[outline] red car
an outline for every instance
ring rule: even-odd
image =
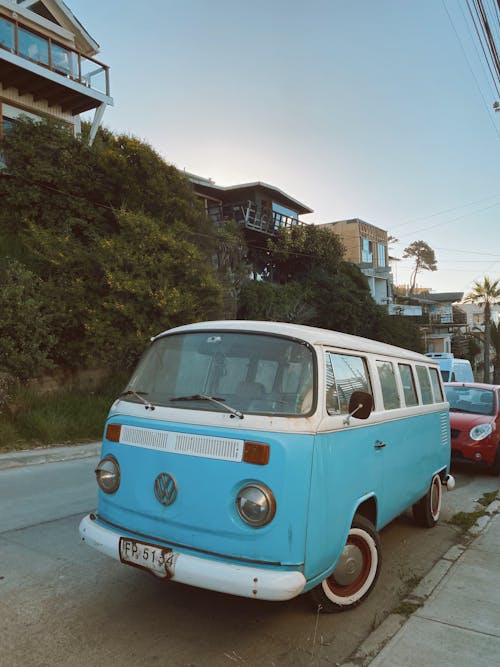
[[[485,465],[490,468],[493,474],[500,474],[500,385],[495,385],[476,383],[463,383],[456,382],[444,384],[446,395],[450,405],[451,451],[452,460],[472,462]]]

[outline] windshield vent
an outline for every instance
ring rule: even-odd
[[[243,440],[180,433],[123,425],[121,429],[120,443],[133,446],[198,457],[239,462],[242,461],[244,444]]]

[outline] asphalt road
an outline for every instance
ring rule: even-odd
[[[171,583],[163,583],[148,574],[124,566],[92,550],[78,540],[78,520],[95,507],[96,489],[93,476],[96,458],[30,466],[0,471],[0,654],[2,664],[18,667],[123,667],[156,666],[216,667],[228,665],[293,666],[341,664],[458,538],[457,529],[445,521],[456,512],[478,509],[474,501],[485,492],[498,489],[498,479],[485,474],[458,471],[456,490],[445,493],[442,520],[432,531],[414,526],[410,513],[402,515],[381,532],[383,560],[381,576],[372,595],[357,609],[341,614],[318,616],[306,595],[281,604],[232,597]]]

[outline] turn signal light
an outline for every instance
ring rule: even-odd
[[[119,442],[121,433],[121,424],[109,424],[106,429],[106,440],[113,442]]]
[[[267,465],[269,460],[270,452],[270,446],[267,444],[249,441],[245,441],[244,445],[243,460],[245,462],[260,465]]]

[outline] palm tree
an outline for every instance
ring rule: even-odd
[[[464,303],[483,304],[484,324],[484,382],[489,384],[490,378],[490,364],[491,316],[491,306],[500,303],[500,279],[491,281],[486,275],[482,282],[474,281],[472,290],[464,299]]]

